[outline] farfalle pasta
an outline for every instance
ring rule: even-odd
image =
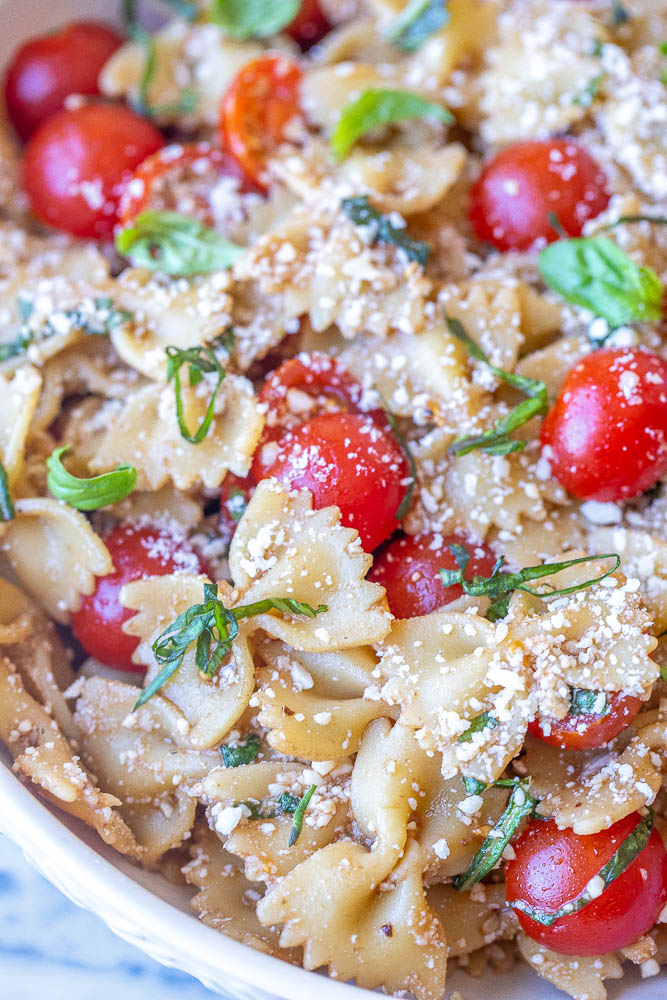
[[[576,1000],[602,1000],[630,962],[651,978],[667,963],[667,655],[667,463],[665,1],[373,0],[226,4],[184,0],[154,33],[126,3],[125,42],[113,34],[97,69],[99,91],[26,108],[8,80],[0,137],[0,730],[18,778],[133,861],[191,887],[193,913],[212,928],[278,958],[368,988],[422,1000],[444,999],[452,967],[496,978],[519,962]],[[65,190],[44,166],[65,135],[76,135],[84,154]]]

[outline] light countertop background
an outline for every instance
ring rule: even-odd
[[[214,995],[193,979],[183,973],[163,967],[135,948],[115,937],[97,917],[75,906],[28,866],[19,848],[0,835],[0,1000],[214,1000]]]

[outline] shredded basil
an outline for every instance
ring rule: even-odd
[[[409,259],[415,261],[424,267],[428,259],[430,249],[427,244],[411,239],[403,229],[393,225],[389,217],[381,213],[372,206],[367,195],[357,197],[347,198],[342,201],[342,209],[353,224],[360,227],[366,227],[371,230],[373,242],[394,244],[405,253]]]
[[[450,333],[463,343],[470,355],[476,360],[482,363],[498,378],[526,395],[527,399],[518,404],[507,416],[496,420],[492,428],[479,434],[456,439],[450,447],[451,452],[456,456],[464,455],[475,450],[480,450],[488,454],[503,455],[522,450],[527,446],[525,441],[511,439],[509,435],[534,417],[548,411],[548,401],[546,387],[544,382],[513,374],[493,365],[480,347],[470,336],[458,320],[445,315],[446,320]]]
[[[230,609],[226,608],[218,596],[218,584],[205,583],[204,588],[204,603],[191,606],[171,623],[153,643],[152,648],[156,661],[163,667],[142,693],[136,703],[134,710],[140,707],[156,694],[180,667],[187,651],[191,645],[196,644],[195,664],[201,672],[211,678],[217,674],[224,660],[231,651],[233,642],[239,634],[238,622],[276,609],[284,614],[298,615],[313,618],[329,609],[322,604],[316,608],[291,598],[271,598]]]
[[[298,14],[301,7],[301,0],[211,0],[211,19],[221,27],[225,34],[237,39],[262,38],[277,34],[290,24]]]
[[[7,473],[1,461],[0,463],[0,522],[6,522],[12,520],[15,516],[15,511],[9,488],[9,483]]]
[[[473,777],[468,776],[464,776],[463,779],[465,791],[468,796],[480,794],[486,790],[487,784]]]
[[[646,222],[658,225],[667,225],[667,217],[650,215],[640,214],[629,215],[621,216],[615,221],[601,228],[607,230],[612,229],[620,225],[633,223]]]
[[[610,710],[607,698],[605,694],[602,709],[598,711],[597,707],[600,697],[600,692],[596,691],[576,688],[571,688],[571,699],[569,712],[570,716],[589,715],[604,716],[608,714]]]
[[[589,108],[593,103],[599,93],[600,87],[604,78],[604,73],[600,73],[592,78],[578,95],[574,99],[573,103],[585,108]]]
[[[391,411],[387,402],[380,392],[376,390],[381,400],[386,417],[396,438],[408,461],[410,472],[410,481],[402,500],[394,516],[396,520],[402,520],[407,514],[410,509],[413,495],[416,483],[417,471],[416,462],[404,436],[399,427],[395,416]]]
[[[227,240],[212,229],[195,219],[170,211],[145,211],[138,216],[129,227],[121,230],[116,236],[115,244],[119,253],[129,258],[134,265],[178,277],[187,277],[230,268],[245,250]]]
[[[667,681],[667,665],[664,664],[659,666],[661,680]],[[660,636],[667,634],[667,632],[663,632]]]
[[[1,363],[23,354],[33,341],[35,335],[31,332],[26,332],[22,330],[15,339],[9,342],[0,344],[0,363]]]
[[[189,115],[196,109],[197,97],[195,91],[188,89],[183,90],[178,101],[165,105],[154,105],[150,103],[149,93],[157,68],[157,48],[154,35],[141,24],[137,9],[137,0],[123,0],[123,18],[125,29],[129,37],[144,49],[145,59],[139,85],[138,95],[134,103],[136,111],[144,117],[151,118],[166,115]],[[187,19],[192,19],[197,13],[195,5],[165,0],[178,8],[181,14],[187,9],[191,11]]]
[[[499,724],[496,718],[487,712],[485,712],[471,720],[467,730],[464,731],[457,739],[457,743],[462,743],[471,742],[474,734],[482,731],[488,728],[496,728]]]
[[[511,595],[516,589],[544,599],[571,594],[599,583],[617,570],[621,562],[620,556],[615,553],[587,556],[556,563],[549,563],[525,568],[516,573],[500,573],[505,557],[499,556],[490,577],[475,576],[469,581],[464,575],[471,556],[463,546],[450,543],[449,548],[459,566],[458,570],[440,569],[440,576],[444,587],[460,585],[466,594],[476,597],[485,596],[490,597],[491,603],[485,617],[493,623],[507,615]],[[548,590],[539,590],[526,586],[527,582],[552,575],[572,566],[605,559],[615,560],[613,566],[602,575],[565,588]]]
[[[603,881],[605,891],[633,863],[646,846],[653,830],[654,820],[653,811],[649,809],[647,814],[619,846],[608,863],[600,869],[598,875]],[[555,912],[544,911],[520,899],[509,902],[510,907],[520,911],[541,925],[550,927],[558,920],[580,911],[597,897],[591,897],[585,888],[580,895],[566,903]]]
[[[420,48],[429,37],[447,25],[450,19],[450,14],[447,0],[411,0],[387,32],[387,40],[397,48],[404,52],[413,52]]]
[[[357,98],[344,107],[331,138],[331,143],[336,160],[342,160],[359,139],[374,129],[402,121],[413,119],[422,119],[439,121],[450,125],[454,120],[452,114],[440,105],[415,93],[402,90],[382,89],[367,89]]]
[[[294,814],[299,806],[301,800],[297,797],[287,792],[283,792],[274,802],[265,807],[259,802],[248,800],[236,803],[247,808],[250,812],[249,820],[269,820],[285,814]]]
[[[132,492],[136,483],[137,473],[133,465],[121,464],[114,470],[92,478],[78,478],[67,471],[61,460],[62,455],[69,450],[69,446],[62,446],[54,450],[46,461],[47,471],[47,485],[54,497],[81,511],[92,511],[124,499]]]
[[[663,56],[667,56],[667,42],[660,43],[659,50]],[[667,67],[662,70],[660,78],[662,83],[667,85]]]
[[[302,831],[303,823],[306,811],[317,786],[312,784],[301,799],[294,813],[294,818],[288,841],[288,846],[291,847],[296,844]]]
[[[223,744],[220,749],[225,767],[232,768],[249,764],[256,758],[260,750],[261,745],[261,741],[259,737],[256,733],[250,733],[244,744],[234,746]]]
[[[560,240],[541,251],[538,258],[539,268],[544,281],[567,301],[586,308],[607,320],[612,329],[638,321],[656,321],[662,319],[663,286],[658,276],[652,269],[639,266],[611,240],[603,235]]]
[[[224,501],[224,505],[230,517],[234,523],[238,524],[243,516],[247,507],[248,502],[242,490],[237,487],[233,487],[230,491],[228,498]]]
[[[194,445],[201,443],[207,435],[215,415],[215,405],[217,394],[226,374],[213,350],[208,347],[198,347],[183,349],[170,346],[166,348],[167,360],[167,382],[174,381],[177,419],[181,435],[185,440]],[[205,416],[197,430],[192,434],[187,427],[183,410],[182,389],[180,378],[180,370],[183,365],[188,365],[188,377],[191,388],[197,385],[204,379],[206,374],[217,374],[217,380],[212,392]]]

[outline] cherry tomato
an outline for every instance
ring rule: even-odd
[[[230,151],[250,179],[266,190],[266,161],[271,152],[284,141],[289,123],[299,115],[299,93],[302,76],[299,66],[286,56],[273,53],[264,55],[248,63],[234,79],[222,99],[220,123],[223,147]]]
[[[162,135],[152,124],[126,107],[94,104],[59,112],[41,125],[33,135],[26,148],[24,164],[24,185],[35,213],[46,224],[83,238],[110,239],[117,221],[119,200],[125,185],[140,162],[163,146]]]
[[[299,45],[304,52],[322,40],[332,27],[321,9],[319,0],[303,0],[300,11],[291,23],[285,30]]]
[[[102,23],[89,21],[71,23],[59,32],[34,38],[25,43],[16,53],[10,64],[5,81],[5,97],[8,116],[20,138],[26,141],[39,124],[63,108],[65,99],[71,94],[99,95],[98,80],[101,71],[110,56],[123,42],[122,36]]]
[[[390,536],[397,527],[396,514],[405,495],[408,464],[403,451],[393,436],[374,421],[372,414],[323,413],[286,434],[278,443],[274,460],[265,470],[264,477],[276,476],[287,488],[311,490],[316,509],[336,504],[340,508],[342,523],[357,530],[364,550],[371,551]]]
[[[633,696],[623,696],[619,693],[607,695],[609,712],[605,715],[586,714],[568,715],[562,719],[534,720],[528,727],[528,733],[555,747],[570,750],[580,750],[591,749],[602,746],[617,736],[629,726],[638,714],[642,703],[640,699]]]
[[[584,500],[617,501],[633,497],[653,486],[667,468],[667,363],[658,356],[641,348],[602,348],[584,357],[568,373],[555,404],[547,414],[541,431],[541,444],[549,448],[547,452],[554,477],[571,493]]]
[[[231,541],[239,521],[244,512],[254,490],[255,482],[252,477],[239,477],[229,472],[221,484],[219,515],[219,528],[222,539],[227,543]]]
[[[135,613],[120,604],[119,595],[123,584],[146,577],[165,575],[180,571],[195,573],[207,573],[205,564],[184,536],[172,526],[140,523],[121,523],[104,540],[114,564],[115,573],[98,578],[95,592],[82,598],[79,610],[73,615],[72,624],[74,634],[88,654],[103,663],[116,669],[143,673],[145,668],[132,662],[132,656],[139,643],[138,639],[123,633],[122,626]]]
[[[630,945],[652,927],[667,899],[667,853],[659,833],[654,828],[646,846],[622,874],[581,910],[559,919],[549,928],[516,910],[521,927],[530,937],[556,952],[584,956],[605,954]],[[641,820],[636,811],[602,832],[586,836],[577,835],[570,829],[559,830],[553,821],[533,820],[514,844],[515,857],[506,867],[506,895],[509,902],[520,900],[543,912],[556,913],[566,903],[577,898],[608,861]]]
[[[476,575],[490,576],[496,561],[495,557],[486,546],[476,544],[459,535],[424,534],[419,536],[403,536],[391,541],[376,558],[367,578],[386,587],[389,609],[395,617],[403,619],[425,615],[460,597],[464,591],[457,585],[445,588],[440,580],[439,569],[459,569],[456,561],[448,546],[454,544],[464,546],[471,555],[465,574],[467,580]]]
[[[560,234],[549,219],[552,213],[569,236],[580,236],[585,222],[601,213],[609,202],[606,178],[601,168],[586,150],[570,139],[522,142],[500,152],[486,165],[471,192],[471,222],[479,239],[489,243],[500,250],[528,250],[538,241],[547,243],[557,240]]]
[[[229,177],[238,182],[238,189],[245,194],[250,190],[245,173],[232,156],[206,142],[167,145],[140,163],[125,186],[120,200],[119,223],[123,227],[128,225],[140,214],[147,209],[176,211],[199,218],[207,224],[213,223],[210,200],[211,188],[223,177]],[[191,204],[182,205],[183,189]]]

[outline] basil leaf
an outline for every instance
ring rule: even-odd
[[[259,737],[256,733],[250,733],[244,744],[234,747],[229,745],[223,744],[220,749],[225,767],[231,768],[249,764],[256,758],[260,750],[261,745],[261,741]]]
[[[219,25],[226,34],[236,39],[264,38],[278,33],[292,22],[301,9],[301,0],[212,0],[210,11],[212,20]]]
[[[585,108],[589,108],[593,103],[599,92],[604,77],[604,73],[600,73],[592,78],[578,95],[574,98],[573,103]]]
[[[301,801],[298,797],[284,791],[273,804],[269,804],[266,808],[262,808],[261,803],[254,801],[246,800],[234,804],[245,806],[250,812],[249,819],[253,821],[258,820],[268,820],[284,814],[294,814],[298,808]]]
[[[662,680],[667,681],[667,665],[660,665],[659,669],[660,671],[660,676]],[[663,634],[665,633],[660,633]]]
[[[81,511],[92,511],[124,499],[132,492],[136,484],[137,472],[133,466],[125,464],[120,465],[113,471],[91,478],[79,478],[69,473],[62,464],[61,456],[69,450],[69,446],[63,446],[54,450],[46,461],[47,471],[47,485],[54,497]]]
[[[492,428],[479,434],[456,439],[450,447],[450,451],[456,456],[464,455],[475,450],[480,450],[488,454],[503,455],[524,449],[526,445],[525,441],[511,439],[508,435],[536,416],[547,412],[549,407],[545,383],[508,372],[493,365],[479,345],[473,340],[459,321],[444,314],[450,333],[463,343],[470,355],[476,360],[482,363],[499,379],[525,394],[528,398],[520,403],[505,417],[496,419]]]
[[[648,814],[643,817],[626,839],[621,843],[612,857],[600,870],[598,876],[603,880],[605,891],[633,863],[646,846],[653,830],[654,820],[653,811],[649,809]],[[544,911],[529,904],[522,900],[515,900],[509,903],[510,907],[520,911],[541,925],[549,927],[562,918],[578,912],[599,896],[590,896],[586,889],[579,895],[566,903],[555,912]]]
[[[203,441],[209,430],[215,415],[215,405],[217,394],[226,374],[212,349],[207,347],[197,347],[183,350],[169,345],[166,349],[167,359],[167,383],[174,381],[174,386],[178,426],[182,437],[195,446]],[[189,365],[189,382],[193,387],[203,380],[205,373],[213,373],[217,375],[217,380],[212,392],[204,418],[198,429],[192,435],[185,424],[180,376],[180,370],[183,365]]]
[[[146,211],[140,214],[129,227],[121,230],[116,236],[115,245],[120,254],[129,258],[134,265],[161,272],[177,277],[187,277],[230,268],[245,251],[195,219],[173,212]]]
[[[575,688],[571,688],[571,698],[569,714],[573,716],[586,715],[593,715],[601,717],[609,714],[609,706],[607,697],[604,694],[603,704],[601,710],[597,708],[599,701],[601,692],[597,691]]]
[[[630,14],[625,6],[618,0],[612,0],[611,9],[611,23],[614,28],[618,27],[626,23],[630,20]]]
[[[276,815],[285,814],[294,814],[298,808],[301,800],[296,796],[287,792],[283,792],[278,799],[276,809]]]
[[[15,511],[9,488],[9,483],[7,473],[1,461],[0,463],[0,522],[7,522],[11,520],[15,517]]]
[[[650,215],[640,214],[629,215],[621,216],[614,222],[608,224],[602,229],[609,230],[623,224],[629,224],[633,223],[646,222],[658,225],[667,225],[667,217]]]
[[[387,402],[377,389],[386,417],[395,436],[408,461],[410,472],[410,481],[402,500],[394,516],[396,520],[402,520],[407,514],[410,509],[415,486],[417,479],[417,468],[415,459],[399,427],[396,419],[394,415],[390,410]]]
[[[198,98],[195,91],[187,89],[182,92],[179,100],[167,105],[151,105],[149,97],[150,88],[157,69],[157,49],[154,35],[141,24],[137,9],[137,0],[123,0],[123,20],[126,32],[133,41],[144,48],[144,63],[139,83],[139,91],[137,99],[133,103],[137,113],[149,118],[165,115],[183,115],[190,114],[195,110]],[[192,7],[192,11],[187,19],[192,19],[197,13],[196,6],[184,3],[178,3],[178,0],[164,0],[179,8],[179,14]]]
[[[462,891],[469,888],[487,875],[500,860],[503,852],[525,818],[533,813],[537,805],[537,800],[530,795],[526,783],[516,782],[506,808],[482,844],[466,872],[457,876],[453,884],[455,889]]]
[[[662,318],[663,285],[655,272],[649,268],[640,267],[612,241],[604,236],[562,240],[552,244],[540,252],[538,259],[539,268],[544,281],[567,301],[584,307],[607,320],[612,329],[637,321],[656,321]]]
[[[343,109],[331,139],[332,148],[337,160],[342,160],[357,141],[371,130],[394,123],[411,119],[429,119],[449,124],[454,121],[452,114],[440,105],[417,94],[402,90],[382,89],[367,89],[355,100],[350,103]]]
[[[463,779],[465,791],[468,796],[480,794],[486,790],[487,786],[485,783],[473,777],[465,776]]]
[[[378,243],[391,243],[395,245],[405,253],[409,259],[418,262],[423,268],[426,264],[430,250],[427,244],[411,239],[404,230],[393,225],[388,216],[381,213],[372,206],[368,196],[362,196],[343,199],[342,204],[343,211],[354,225],[369,228],[372,233],[372,241]]]
[[[473,734],[480,732],[488,728],[495,728],[499,725],[498,720],[487,712],[486,712],[472,719],[467,730],[457,737],[457,743],[464,743],[472,741]]]
[[[233,487],[230,491],[228,498],[223,502],[225,508],[231,519],[235,524],[239,523],[247,507],[248,501],[242,490],[237,487]]]
[[[432,35],[448,24],[450,17],[447,0],[411,0],[406,7],[387,32],[387,40],[397,48],[404,52],[415,52]]]
[[[303,823],[306,811],[312,797],[316,790],[316,785],[312,784],[304,795],[295,811],[293,824],[290,833],[288,841],[288,847],[294,846],[297,842],[302,831]]]
[[[34,336],[31,332],[27,332],[22,330],[13,341],[0,344],[0,363],[1,363],[23,354],[33,341]]]

